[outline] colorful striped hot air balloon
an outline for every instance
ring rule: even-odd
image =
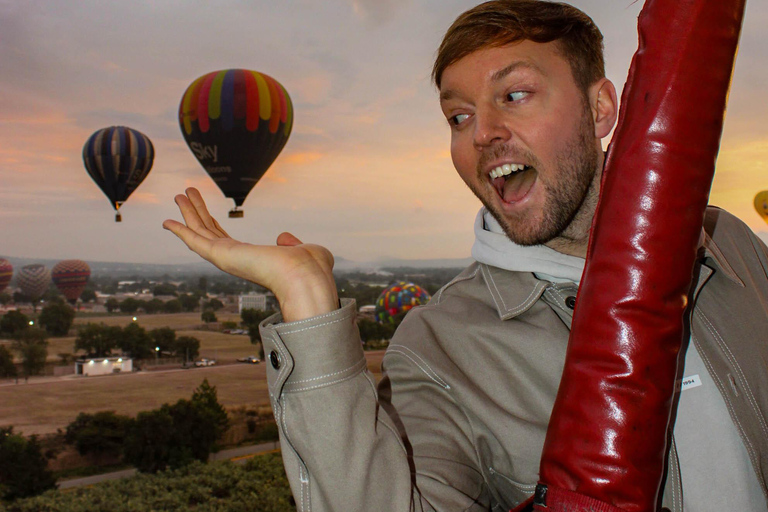
[[[421,287],[411,282],[400,281],[390,286],[383,290],[376,302],[375,309],[375,317],[377,322],[382,323],[394,323],[394,317],[401,313],[406,312],[416,306],[427,303],[431,297],[428,292]]]
[[[13,268],[11,264],[8,260],[0,258],[0,293],[4,290],[10,282],[13,274]]]
[[[33,302],[39,300],[48,288],[51,282],[51,274],[48,268],[41,264],[31,264],[21,267],[17,275],[17,284],[25,296]]]
[[[230,213],[230,217],[242,217],[242,211],[238,210],[248,194],[274,161],[288,140],[293,122],[293,110],[290,97],[282,85],[266,74],[242,69],[229,69],[209,73],[198,78],[188,87],[182,98],[179,109],[179,121],[183,137],[202,166],[226,196],[234,200],[236,206]]]
[[[764,221],[768,223],[768,189],[760,192],[755,196],[754,201],[754,205],[755,209]]]
[[[73,260],[64,260],[57,263],[52,270],[52,280],[59,290],[66,298],[73,306],[82,293],[87,283],[91,273],[89,265],[85,262],[80,260],[75,259]]]
[[[147,176],[151,169],[154,157],[154,148],[148,137],[136,130],[121,126],[113,126],[98,130],[88,139],[83,148],[83,160],[88,173],[109,199],[116,212],[115,222],[121,222],[120,207]]]

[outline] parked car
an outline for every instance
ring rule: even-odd
[[[252,355],[245,357],[236,359],[240,362],[242,362],[252,364],[256,364],[260,363],[260,359],[257,357]]]
[[[216,360],[212,359],[202,358],[202,359],[195,361],[195,366],[199,367],[212,366],[216,364]]]

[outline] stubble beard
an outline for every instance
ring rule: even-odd
[[[545,199],[541,212],[524,212],[519,215],[508,215],[498,210],[492,200],[471,186],[473,191],[500,225],[509,239],[518,245],[527,246],[546,244],[560,241],[565,244],[579,242],[581,238],[588,237],[592,218],[599,194],[598,150],[595,144],[593,123],[590,115],[585,115],[580,129],[555,158],[557,172],[550,175],[551,179],[545,181],[540,173],[537,178],[538,185],[544,187]],[[507,147],[502,147],[494,150],[489,158],[498,158],[504,155],[524,156],[537,173],[541,163],[529,152]],[[488,158],[481,158],[477,176],[481,175],[480,167]]]

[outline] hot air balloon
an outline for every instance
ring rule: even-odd
[[[430,297],[429,293],[421,287],[411,282],[400,281],[384,289],[377,300],[375,308],[375,317],[377,322],[382,323],[394,323],[394,317],[401,313],[405,312],[418,305],[425,304],[429,301]]]
[[[90,276],[90,267],[86,262],[75,259],[73,260],[64,260],[57,263],[52,270],[52,280],[59,290],[73,306],[82,293]]]
[[[11,264],[8,260],[0,258],[0,293],[4,290],[9,283],[12,277],[13,273],[13,268]]]
[[[136,130],[121,126],[114,126],[97,130],[86,142],[83,149],[83,158],[86,169],[91,177],[109,199],[116,212],[115,222],[121,222],[120,207],[145,178],[151,169],[154,156],[154,148],[148,137]]]
[[[21,267],[17,275],[17,283],[20,288],[22,293],[34,303],[41,298],[48,288],[51,281],[51,274],[48,268],[41,264],[32,264]]]
[[[288,140],[293,122],[293,110],[290,97],[282,85],[266,74],[242,69],[229,69],[208,73],[193,81],[184,94],[179,107],[179,121],[183,137],[202,166],[226,196],[234,200],[235,208],[229,213],[229,217],[243,217],[243,212],[239,210],[249,193],[276,158]]]
[[[754,206],[757,212],[762,218],[766,222],[768,223],[768,189],[760,192],[755,196],[754,201]]]

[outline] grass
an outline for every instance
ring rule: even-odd
[[[53,433],[73,421],[79,412],[92,413],[103,410],[113,410],[118,413],[133,416],[139,412],[156,408],[165,403],[172,403],[181,398],[188,398],[205,377],[217,388],[219,401],[229,409],[244,406],[253,408],[270,404],[266,379],[266,362],[257,365],[234,363],[237,358],[259,353],[256,346],[251,344],[248,335],[231,335],[213,331],[194,329],[201,324],[198,313],[168,314],[139,316],[139,324],[148,329],[166,326],[175,327],[177,336],[193,336],[201,340],[200,357],[217,358],[220,364],[212,367],[187,369],[173,368],[155,372],[150,364],[147,371],[95,377],[47,377],[31,378],[27,384],[22,379],[17,386],[12,380],[0,381],[0,426],[14,425],[16,431],[27,435]],[[73,353],[74,337],[49,338],[49,360],[56,360],[59,352]],[[110,325],[127,325],[132,317],[104,316],[89,319],[76,318],[76,324],[104,321]],[[369,368],[378,379],[383,352],[366,352]],[[220,315],[219,320],[226,320],[228,316],[239,318],[235,315]]]

